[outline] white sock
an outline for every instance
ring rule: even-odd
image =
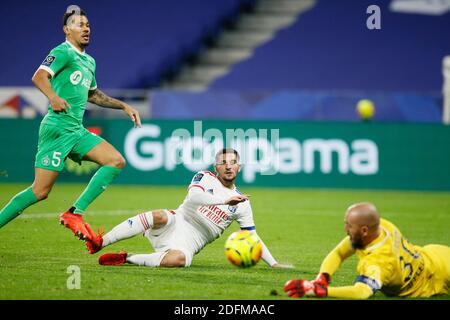
[[[162,260],[167,253],[168,252],[154,252],[156,253],[148,254],[129,254],[126,259],[127,263],[135,264],[141,266],[157,267],[161,265],[160,264]]]
[[[103,237],[103,241],[102,248],[118,241],[133,237],[134,236],[140,234],[153,227],[153,216],[151,211],[139,214],[125,221],[113,228],[110,232],[106,233]]]

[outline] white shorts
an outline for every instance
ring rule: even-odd
[[[178,250],[183,252],[186,258],[186,267],[190,266],[194,255],[202,249],[206,244],[198,230],[184,219],[184,215],[181,213],[177,214],[173,211],[166,210],[168,215],[172,215],[172,219],[169,219],[169,223],[165,226],[163,228],[147,230],[144,235],[150,242],[156,252],[164,252],[170,250]]]

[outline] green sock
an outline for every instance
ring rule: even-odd
[[[87,208],[102,192],[106,190],[107,186],[118,176],[122,169],[114,167],[108,166],[102,166],[91,179],[87,187],[76,201],[74,205],[75,209],[74,213],[83,214]]]
[[[0,229],[9,222],[21,214],[23,211],[25,209],[38,201],[34,193],[33,192],[31,187],[30,187],[15,195],[9,202],[0,212]]]

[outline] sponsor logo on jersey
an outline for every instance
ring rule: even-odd
[[[207,190],[210,194],[214,194],[214,190],[213,189],[209,189]]]
[[[41,65],[45,66],[50,67],[54,60],[55,60],[55,56],[49,55],[49,57],[48,55],[44,61],[43,61]]]
[[[219,225],[230,219],[229,215],[218,207],[214,205],[210,205],[212,206],[202,206],[197,209],[197,211],[205,217],[212,222],[217,225]]]
[[[88,78],[84,78],[82,82],[82,86],[86,87],[86,88],[90,89],[91,82]]]
[[[73,85],[76,85],[80,83],[83,77],[81,71],[74,71],[70,76],[70,80]]]

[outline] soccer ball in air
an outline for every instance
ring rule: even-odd
[[[371,100],[365,99],[361,99],[363,100],[358,101],[357,106],[356,105],[357,112],[361,119],[365,120],[369,120],[374,117],[375,112],[375,108],[374,104]]]
[[[228,260],[234,265],[239,267],[246,268],[253,266],[261,259],[262,251],[262,243],[258,236],[253,232],[246,230],[242,230],[233,233],[227,238],[225,245],[225,254]]]

